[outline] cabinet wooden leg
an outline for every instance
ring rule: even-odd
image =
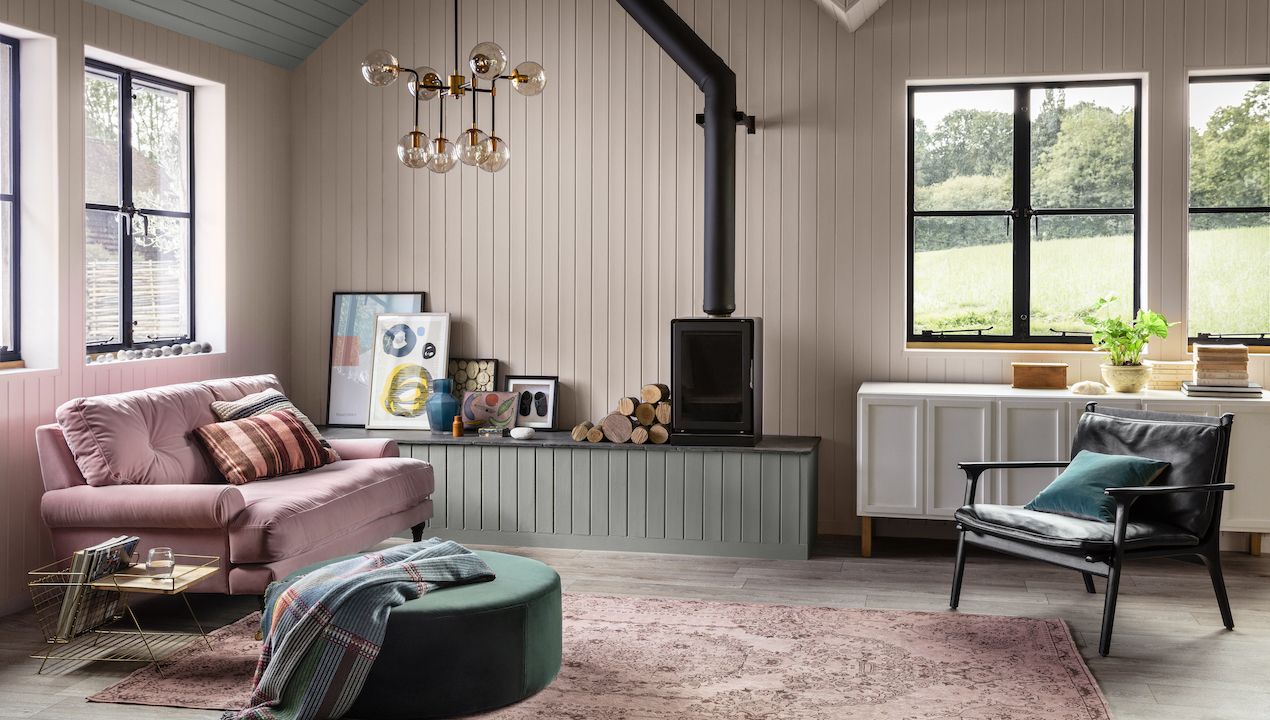
[[[1262,533],[1252,533],[1250,536],[1250,556],[1259,557],[1262,555]]]
[[[861,516],[861,556],[867,558],[872,556],[872,518],[868,516]]]

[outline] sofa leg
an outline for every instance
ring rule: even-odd
[[[261,614],[261,621],[263,624],[263,620],[266,604],[266,596],[262,594],[257,597],[259,611]],[[263,637],[262,626],[258,626],[255,636],[255,641],[262,641]]]
[[[1209,571],[1214,590],[1225,627],[1230,630],[1234,629],[1233,617],[1221,567],[1219,551],[1214,550],[1202,557]]]
[[[966,545],[964,532],[959,534],[955,569],[949,604],[951,609],[958,609],[960,594],[963,580],[964,572]]]
[[[1082,573],[1085,588],[1089,594],[1096,594],[1096,589],[1093,580],[1093,576],[1089,573]]]
[[[1112,636],[1121,569],[1121,564],[1118,558],[1111,566],[1107,580],[1106,593],[1099,645],[1099,654],[1104,657],[1108,655]]]
[[[424,530],[426,526],[426,521],[413,526],[411,528],[412,537],[414,542],[418,542],[422,540]]]

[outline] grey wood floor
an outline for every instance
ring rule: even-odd
[[[961,612],[1065,618],[1070,625],[1118,720],[1265,720],[1270,717],[1270,559],[1227,553],[1223,558],[1236,624],[1234,633],[1223,629],[1206,573],[1200,567],[1173,561],[1142,562],[1130,567],[1123,582],[1112,657],[1102,659],[1095,654],[1103,595],[1087,595],[1077,573],[981,553],[969,560]],[[530,548],[500,549],[539,558],[560,571],[567,592],[622,594],[751,602],[945,611],[953,546],[945,541],[880,540],[871,559],[861,559],[853,545],[827,546],[811,561],[775,561]],[[42,644],[28,613],[0,619],[0,718],[83,719],[217,718],[215,712],[86,703],[83,698],[127,675],[136,665],[106,663],[64,667],[36,676],[37,662],[26,657]],[[255,599],[193,596],[200,616],[215,626],[231,622],[255,609]],[[141,609],[143,621],[156,626],[180,620],[183,607],[155,602]]]

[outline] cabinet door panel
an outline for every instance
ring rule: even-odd
[[[1050,401],[1000,401],[998,408],[998,452],[1000,460],[1064,460],[1070,458],[1070,427],[1068,419],[1068,402]],[[994,485],[993,503],[1022,506],[1033,498],[1057,476],[1058,469],[1026,469],[1022,470],[1000,471]]]
[[[956,466],[958,462],[988,460],[992,458],[992,402],[987,400],[947,399],[930,399],[927,406],[926,425],[927,462],[925,471],[926,485],[926,514],[937,517],[950,517],[963,504],[966,482],[964,472]],[[989,488],[987,483],[980,483],[976,502],[988,502]]]
[[[858,484],[858,511],[864,515],[892,513],[918,515],[924,512],[923,491],[924,451],[925,436],[923,430],[924,401],[920,399],[891,398],[865,398],[860,404],[857,480]]]
[[[1221,413],[1231,412],[1235,415],[1228,458],[1226,481],[1236,484],[1236,489],[1226,495],[1223,506],[1223,530],[1270,532],[1270,472],[1267,468],[1267,441],[1270,437],[1270,408],[1263,405],[1253,406],[1249,404],[1224,403],[1218,408]]]

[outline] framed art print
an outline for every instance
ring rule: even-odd
[[[333,298],[331,328],[326,423],[331,426],[364,427],[367,421],[375,345],[374,341],[376,317],[381,314],[419,313],[425,309],[426,292],[335,292]]]
[[[414,313],[410,314],[382,314],[377,317],[367,428],[426,430],[430,428],[424,405],[431,393],[433,380],[446,377],[450,323],[449,313]]]
[[[505,380],[505,391],[516,394],[516,426],[550,430],[555,429],[557,418],[559,379],[555,376],[509,376]]]

